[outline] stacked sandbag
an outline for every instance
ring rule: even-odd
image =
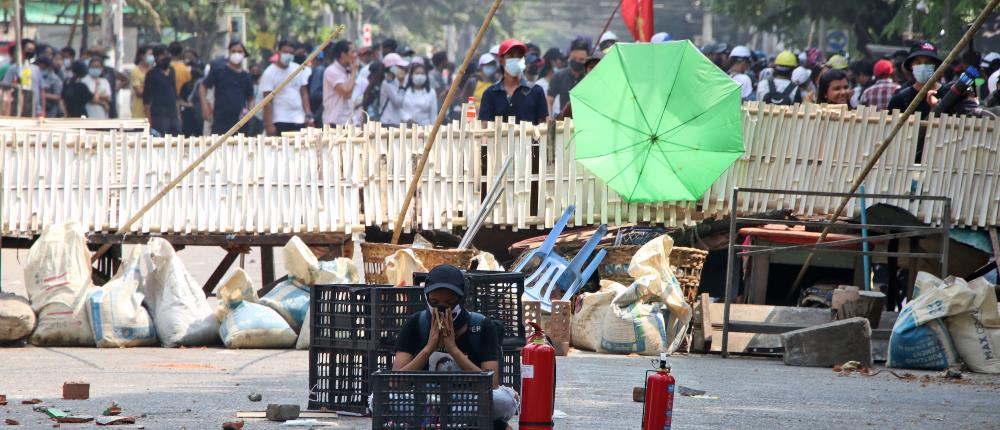
[[[320,263],[312,252],[299,237],[293,236],[285,246],[283,250],[284,262],[288,275],[286,280],[276,285],[270,292],[260,299],[259,303],[269,307],[281,315],[291,328],[298,332],[303,324],[310,305],[310,288],[316,281],[320,274]]]
[[[12,293],[0,293],[0,345],[13,343],[22,339],[30,335],[35,328],[36,320],[36,316],[27,299]]]
[[[257,296],[249,277],[243,269],[237,269],[218,290],[219,307],[216,312],[216,318],[220,322],[219,335],[227,348],[290,348],[296,344],[297,334],[282,317],[274,309],[257,303]]]
[[[24,274],[28,296],[33,310],[37,315],[37,326],[29,340],[33,344],[41,346],[95,346],[86,304],[92,289],[90,257],[82,226],[76,222],[67,222],[47,226],[29,251],[25,265]]]
[[[94,289],[89,299],[93,336],[97,346],[110,348],[148,346],[158,344],[155,327],[149,314],[143,306],[144,295],[138,291],[144,280],[140,268],[140,258],[144,248],[138,245],[129,252],[117,274],[101,288]]]
[[[900,313],[890,334],[887,367],[934,370],[961,367],[961,362],[944,318],[952,317],[967,313],[978,307],[976,294],[964,281],[958,282],[951,280],[947,282],[925,272],[918,272],[912,299]]]
[[[1000,373],[1000,318],[994,286],[983,277],[966,283],[968,287],[975,297],[971,311],[959,314],[945,319],[948,330],[958,353],[969,370],[982,373]],[[946,280],[955,283],[965,283],[961,278],[950,278]]]
[[[147,274],[139,289],[152,316],[158,336],[163,346],[168,347],[212,345],[219,343],[219,323],[200,286],[189,273],[169,242],[161,238],[152,238],[147,245],[147,250],[142,256],[143,265]]]

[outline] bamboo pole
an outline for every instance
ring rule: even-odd
[[[342,25],[332,30],[322,44],[315,48],[305,61],[301,64],[279,85],[245,115],[222,136],[177,176],[161,190],[135,214],[130,217],[118,230],[116,234],[126,234],[133,224],[139,220],[169,192],[174,188],[188,175],[211,155],[262,109],[296,77],[329,43],[343,33],[344,29]],[[101,246],[91,257],[91,262],[95,261],[105,253],[113,244],[108,243]]]
[[[409,186],[393,227],[392,244],[398,244],[407,211],[421,179],[430,151],[435,141],[439,128],[443,122],[452,100],[465,73],[467,68],[488,28],[496,12],[503,0],[494,0],[493,4],[486,16],[472,44],[469,48],[462,64],[457,71],[452,84],[444,100],[441,105],[435,122],[425,143],[421,157],[413,174],[413,178]]]
[[[871,159],[867,162],[859,176],[854,180],[848,193],[855,193],[892,142],[895,137],[906,122],[926,96],[932,85],[924,85],[896,123],[890,133],[877,148]],[[928,82],[937,82],[942,77],[947,65],[952,63],[970,42],[975,34],[982,26],[987,18],[997,6],[1000,0],[991,0],[989,4],[983,9],[973,24],[966,32],[958,43],[952,49],[942,63],[942,66],[938,67]],[[844,196],[834,213],[830,215],[827,226],[823,230],[816,244],[823,243],[833,224],[842,213],[850,200],[851,196]],[[814,254],[810,253],[805,260],[787,297],[786,301],[792,297],[797,292],[806,272],[812,261]]]

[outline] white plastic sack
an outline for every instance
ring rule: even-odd
[[[413,281],[413,272],[427,272],[428,270],[411,249],[401,249],[390,255],[385,258],[385,271],[387,278],[389,284],[394,286],[411,285]]]
[[[970,312],[963,313],[946,319],[948,330],[959,354],[967,367],[974,372],[987,373],[1000,373],[1000,318],[994,286],[982,277],[967,283],[976,297],[976,307]],[[954,282],[965,282],[961,278]]]
[[[12,293],[0,293],[0,344],[3,344],[19,340],[31,334],[35,327],[36,321],[36,316],[29,303],[25,298]]]
[[[115,276],[104,286],[96,289],[91,293],[89,301],[93,334],[97,346],[106,348],[148,346],[158,344],[155,328],[147,310],[142,305],[144,296],[138,292],[139,286],[144,280],[140,268],[140,256],[143,251],[142,247],[138,246],[132,249]]]
[[[152,316],[158,337],[164,347],[213,345],[218,343],[219,325],[201,287],[189,273],[169,242],[161,238],[151,238],[147,245],[147,252],[143,254],[142,259],[147,275],[139,290],[145,297],[145,303]]]
[[[965,282],[946,282],[926,272],[920,272],[917,276],[914,291],[915,298],[906,305],[895,322],[890,338],[887,359],[887,367],[935,370],[960,367],[961,363],[949,332],[944,322],[944,318],[959,315],[977,308],[976,295]]]
[[[496,259],[494,255],[488,252],[481,252],[473,258],[472,266],[481,271],[505,271],[505,269]]]
[[[674,241],[666,235],[656,238],[641,247],[632,258],[628,272],[635,280],[632,285],[617,294],[612,301],[602,323],[600,351],[620,354],[635,353],[652,356],[662,352],[673,353],[683,340],[693,311],[685,301],[682,289],[669,262],[669,257]]]
[[[289,275],[289,278],[275,286],[271,291],[259,300],[259,303],[272,309],[278,313],[288,324],[292,329],[298,332],[302,326],[307,312],[310,306],[310,286],[301,284]]]
[[[43,346],[93,346],[94,342],[86,305],[92,285],[91,276],[90,254],[87,248],[83,228],[76,222],[68,222],[61,224],[53,224],[45,228],[38,239],[29,250],[24,272],[27,291],[33,309],[37,314],[37,327],[29,340],[33,344]]]
[[[574,308],[575,312],[571,318],[571,343],[575,348],[598,352],[601,342],[601,328],[610,305],[615,296],[624,291],[626,287],[616,282],[602,279],[600,291],[593,293],[584,293],[580,295]]]
[[[320,271],[319,262],[314,254],[298,236],[293,236],[286,244],[283,249],[284,265],[289,277],[295,278],[299,282],[304,285],[314,285],[318,276]]]
[[[317,280],[317,285],[322,284],[359,284],[361,280],[360,272],[350,259],[344,258],[340,258],[330,261],[320,261],[320,274]],[[295,345],[296,349],[308,349],[310,344],[310,312],[308,307]]]
[[[219,306],[215,314],[221,323],[219,334],[227,348],[292,348],[296,342],[296,333],[278,313],[269,307],[255,303],[257,299],[251,280],[243,269],[237,269],[218,290]]]

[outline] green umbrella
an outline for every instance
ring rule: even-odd
[[[740,86],[705,57],[687,40],[659,44],[616,44],[592,71],[570,92],[575,126],[576,159],[629,202],[689,201],[698,199],[729,166],[744,153],[742,141]]]

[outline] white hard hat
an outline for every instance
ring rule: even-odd
[[[739,45],[734,47],[731,51],[729,55],[730,58],[735,57],[739,57],[750,58],[752,55],[750,50],[745,46]]]
[[[981,66],[983,68],[989,67],[990,63],[996,60],[1000,59],[1000,53],[995,52],[991,52],[982,57]]]
[[[487,64],[496,61],[496,56],[494,56],[494,54],[489,53],[485,53],[480,56],[478,65],[482,65]]]
[[[650,40],[650,43],[664,43],[672,40],[671,34],[664,32],[660,32],[653,35]]]
[[[997,71],[987,78],[987,87],[990,93],[992,93],[996,91],[1000,82],[1000,71]]]
[[[617,41],[618,39],[617,35],[611,31],[607,31],[603,34],[602,34],[598,42],[598,44],[602,43],[609,40]]]
[[[500,45],[498,44],[495,45],[490,48],[490,49],[489,53],[495,56],[499,57],[499,53]]]
[[[811,69],[805,67],[799,66],[794,69],[791,76],[791,81],[796,85],[802,85],[809,81],[812,73]]]

